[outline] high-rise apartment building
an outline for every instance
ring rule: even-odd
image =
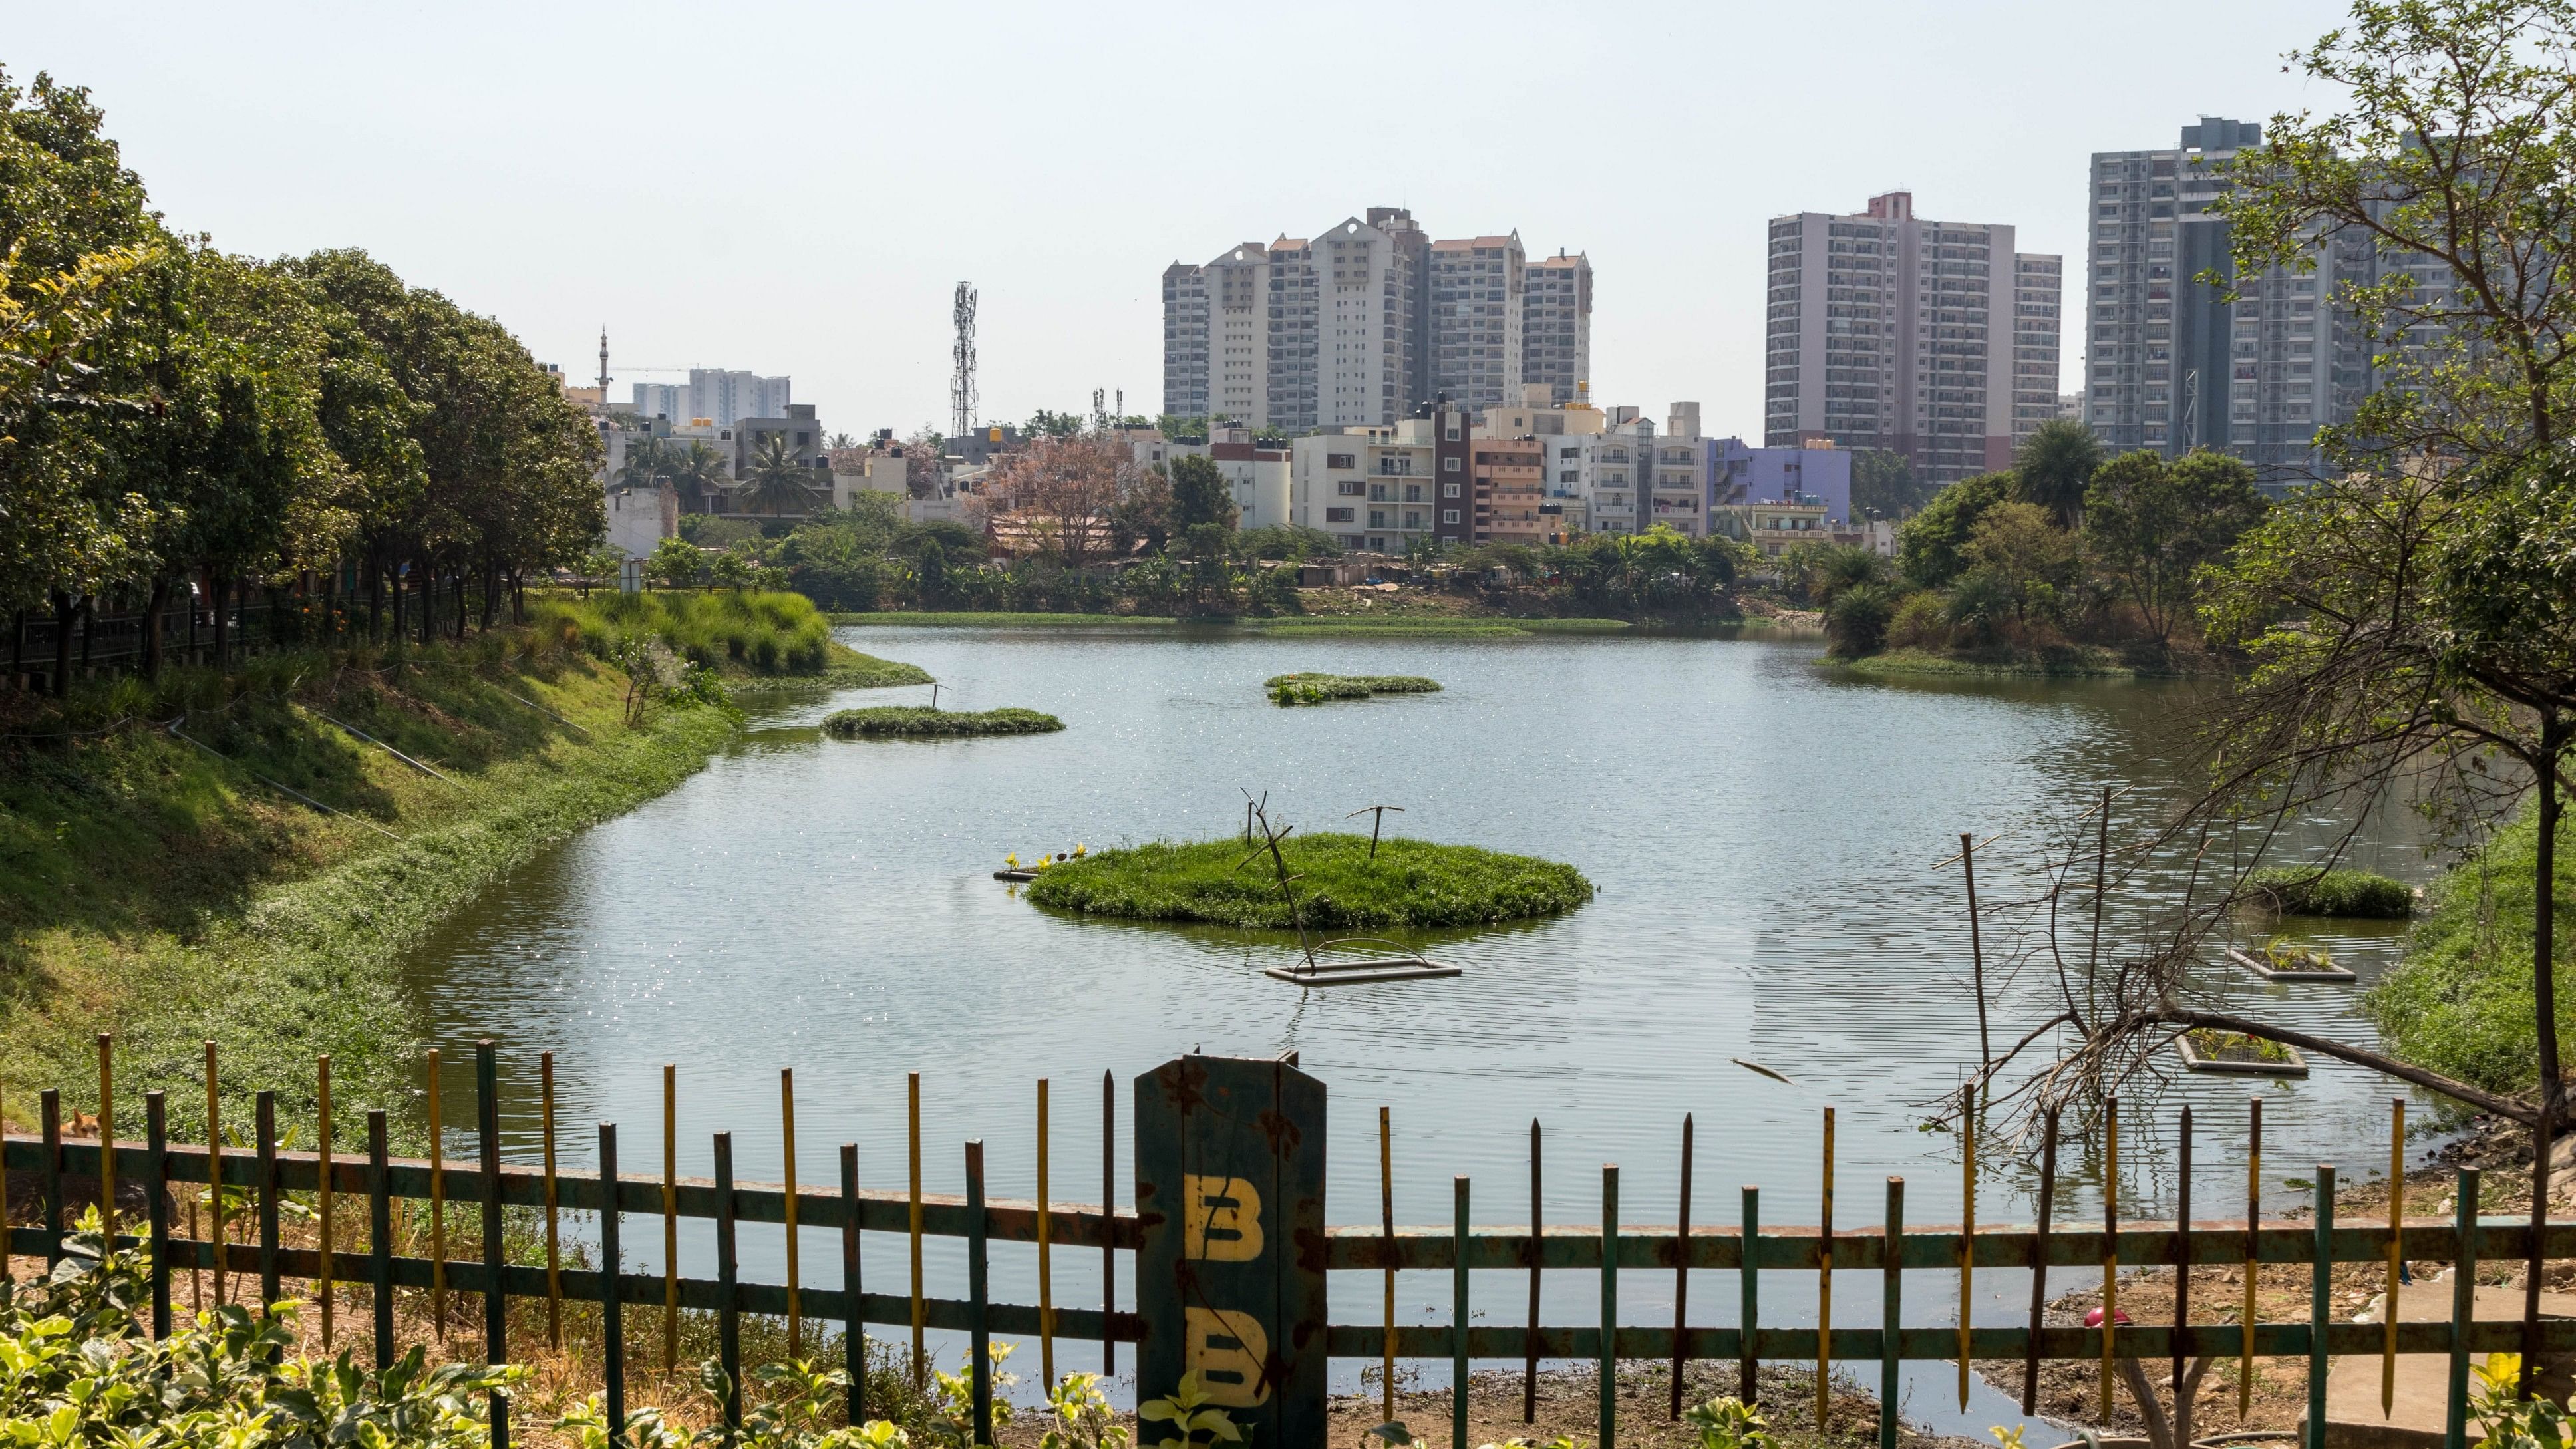
[[[1581,254],[1530,263],[1516,234],[1436,241],[1402,208],[1376,207],[1307,238],[1282,237],[1269,244],[1244,243],[1205,265],[1173,264],[1164,274],[1164,411],[1181,417],[1215,417],[1293,432],[1393,425],[1441,396],[1471,410],[1516,400],[1531,367],[1566,400],[1588,371],[1591,269]],[[1542,284],[1540,329],[1531,331],[1528,316],[1532,281]]]
[[[2260,141],[2259,125],[2206,116],[2181,130],[2176,148],[2095,153],[2091,170],[2085,419],[2111,451],[2150,449],[2176,456],[2201,446],[2231,452],[2268,473],[2304,470],[2314,463],[2313,437],[2318,427],[2347,420],[2372,386],[2374,343],[2355,317],[2324,302],[2341,283],[2374,281],[2379,259],[2364,237],[2319,238],[2315,271],[2303,275],[2279,268],[2240,283],[2236,302],[2196,278],[2206,272],[2233,276],[2231,225],[2207,209],[2221,192],[2220,164]]]
[[[2015,443],[2054,414],[2061,258],[2016,253],[2012,226],[1931,221],[1915,217],[1910,192],[1873,197],[1865,212],[1851,215],[1801,214],[1771,220],[1765,435],[1769,446],[1792,446],[1813,435],[1850,448],[1885,448],[1907,456],[1918,476],[1940,483],[2008,466]]]
[[[684,427],[701,418],[719,427],[728,427],[745,418],[786,418],[792,397],[790,377],[765,377],[746,371],[691,369],[687,384],[633,383],[633,412],[646,419],[660,417]]]
[[[1560,405],[1576,401],[1579,389],[1590,377],[1589,330],[1593,302],[1592,273],[1587,255],[1561,253],[1526,264],[1521,377],[1522,386],[1546,385],[1552,402]]]

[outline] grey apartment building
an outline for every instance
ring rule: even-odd
[[[1845,215],[1811,213],[1773,218],[1769,230],[1765,444],[1776,448],[1824,438],[1846,448],[1884,448],[1907,456],[1918,477],[1941,483],[2008,466],[2015,443],[2056,414],[2063,262],[2056,256],[2018,253],[2010,225],[1941,222],[1916,217],[1910,192],[1872,197],[1865,212]]]
[[[1435,241],[1403,208],[1375,207],[1307,237],[1243,243],[1205,264],[1175,263],[1164,272],[1164,412],[1183,417],[1215,417],[1294,433],[1394,423],[1440,397],[1475,410],[1519,401],[1524,381],[1539,381],[1569,399],[1588,370],[1592,268],[1580,253],[1529,262],[1517,233]]]
[[[2314,434],[2319,427],[2348,420],[2373,385],[2374,342],[2354,317],[2328,301],[2342,282],[2371,282],[2380,263],[2374,248],[2360,236],[2319,237],[2314,271],[2302,274],[2279,268],[2243,281],[2235,302],[2199,276],[2233,276],[2230,224],[2207,209],[2222,191],[2221,166],[2261,140],[2259,125],[2206,116],[2181,129],[2177,147],[2095,153],[2088,182],[2089,250],[2085,419],[2111,451],[2151,449],[2175,456],[2203,446],[2237,455],[2277,482],[2315,467]]]

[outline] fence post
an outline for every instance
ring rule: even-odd
[[[2457,1174],[2455,1189],[2455,1250],[2450,1341],[2447,1369],[2444,1449],[2466,1449],[2466,1411],[2470,1328],[2474,1317],[2474,1299],[2480,1169],[2466,1167]]]
[[[393,1362],[395,1308],[391,1272],[391,1212],[386,1111],[373,1108],[367,1113],[370,1275],[370,1288],[375,1366],[380,1373]]]
[[[58,1264],[62,1258],[63,1206],[61,1117],[59,1089],[47,1088],[40,1093],[40,1125],[43,1159],[41,1177],[43,1196],[43,1222],[48,1270]]]
[[[1169,1396],[1184,1373],[1195,1372],[1213,1403],[1230,1411],[1254,1445],[1307,1445],[1326,1441],[1326,1276],[1320,1255],[1307,1250],[1325,1239],[1326,1088],[1285,1062],[1188,1055],[1164,1064],[1134,1081],[1138,1312],[1144,1323],[1137,1390],[1140,1401]]]
[[[1896,1449],[1898,1434],[1902,1269],[1902,1242],[1905,1181],[1898,1175],[1887,1179],[1884,1238],[1882,1343],[1880,1384],[1879,1449]]]
[[[1454,1178],[1453,1270],[1452,1413],[1453,1449],[1467,1449],[1469,1373],[1470,1279],[1470,1179],[1463,1174]]]
[[[970,1405],[974,1442],[978,1445],[992,1444],[992,1388],[989,1367],[990,1342],[987,1296],[988,1289],[985,1217],[983,1143],[979,1138],[965,1144],[967,1243],[969,1298]]]
[[[145,1093],[147,1152],[144,1184],[147,1194],[149,1247],[151,1256],[151,1332],[155,1341],[167,1338],[171,1330],[169,1255],[169,1225],[166,1100],[163,1092],[157,1089]]]
[[[716,1232],[719,1308],[718,1315],[720,1367],[723,1379],[722,1410],[729,1444],[738,1433],[742,1423],[743,1401],[741,1378],[735,1202],[731,1133],[721,1132],[713,1134],[713,1168],[716,1203]]]
[[[281,1291],[278,1257],[280,1245],[279,1186],[276,1150],[275,1091],[263,1090],[255,1095],[254,1127],[256,1135],[259,1245],[257,1250],[262,1316],[272,1315]]]
[[[844,1304],[844,1369],[850,1381],[845,1400],[845,1420],[853,1429],[865,1422],[866,1335],[862,1291],[859,1187],[856,1143],[843,1143],[840,1149],[841,1193],[843,1214],[841,1243]]]
[[[1758,1287],[1762,1253],[1759,1226],[1759,1188],[1747,1184],[1741,1188],[1739,1376],[1739,1401],[1751,1406],[1759,1401],[1757,1338],[1758,1327]]]
[[[490,1038],[477,1040],[476,1065],[484,1315],[486,1361],[496,1365],[508,1361],[506,1288],[504,1281],[504,1251],[500,1191],[500,1154],[496,1047]],[[489,1398],[491,1449],[509,1449],[508,1398],[496,1389]]]
[[[1618,1244],[1618,1169],[1615,1164],[1605,1164],[1602,1170],[1602,1212],[1600,1242],[1601,1251],[1598,1434],[1600,1449],[1615,1449],[1617,1397],[1616,1376],[1616,1345],[1618,1290],[1617,1271]]]
[[[2326,1340],[2332,1317],[2331,1284],[2336,1170],[2332,1164],[2320,1164],[2315,1171],[2315,1229],[2312,1279],[2305,1443],[2308,1449],[2324,1449],[2326,1434],[2326,1392],[2329,1363]],[[2393,1313],[2396,1295],[2392,1284],[2388,1311]]]
[[[598,1125],[598,1166],[600,1193],[600,1298],[602,1318],[604,1391],[611,1446],[623,1449],[627,1441],[625,1430],[625,1360],[620,1273],[620,1210],[616,1124],[604,1121]]]

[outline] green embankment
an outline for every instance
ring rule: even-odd
[[[156,686],[132,678],[79,690],[64,708],[0,699],[0,735],[0,760],[0,1082],[9,1116],[26,1121],[37,1088],[60,1086],[70,1109],[95,1106],[95,1033],[116,1033],[119,1094],[131,1114],[142,1090],[168,1088],[174,1129],[202,1122],[202,1040],[219,1042],[229,1112],[246,1112],[251,1091],[274,1087],[289,1121],[310,1117],[315,1057],[332,1055],[335,1108],[408,1104],[417,1078],[415,1007],[399,987],[398,964],[451,912],[546,847],[676,786],[737,731],[737,716],[722,707],[653,705],[639,730],[625,727],[626,675],[597,656],[613,649],[613,627],[678,633],[680,645],[708,649],[730,683],[754,682],[766,637],[782,662],[802,620],[775,616],[733,656],[726,630],[760,611],[651,596],[632,614],[542,600],[529,627],[453,645],[265,655],[221,680],[206,671],[173,671]],[[797,662],[852,674],[927,678],[909,666],[807,649]],[[341,814],[298,802],[281,785]]]
[[[841,739],[882,738],[932,739],[1046,733],[1065,729],[1057,716],[1023,708],[1005,707],[982,711],[944,711],[924,707],[880,706],[834,712],[822,721],[823,732]]]
[[[1111,626],[1148,628],[1174,626],[1181,621],[1168,616],[1138,616],[1080,613],[985,612],[844,612],[827,615],[831,624],[858,626],[1004,627],[1058,628]]]
[[[2404,959],[2367,995],[2367,1005],[2388,1048],[2407,1060],[2489,1089],[2528,1092],[2540,1080],[2535,1036],[2532,914],[2536,899],[2538,829],[2529,811],[2480,851],[2443,876],[2428,892],[2429,913],[2413,927]],[[2576,852],[2576,828],[2562,820],[2556,854],[2555,951],[2561,1059],[2576,1054]]]
[[[1591,900],[1594,887],[1574,867],[1531,857],[1406,838],[1385,838],[1372,861],[1367,835],[1326,833],[1292,836],[1281,847],[1305,926],[1325,930],[1476,926],[1561,913]],[[1246,847],[1232,838],[1196,843],[1159,842],[1098,853],[1050,867],[1029,886],[1029,900],[1043,906],[1092,915],[1150,920],[1201,922],[1265,929],[1291,929],[1291,915],[1267,859],[1243,866]]]
[[[1623,620],[1588,618],[1510,618],[1487,616],[1311,616],[1241,617],[1228,620],[1070,613],[960,612],[833,613],[825,617],[834,625],[1017,628],[1230,628],[1249,633],[1287,637],[1361,637],[1502,638],[1547,634],[1608,634],[1629,631],[1633,626]]]

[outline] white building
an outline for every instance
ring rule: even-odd
[[[1471,410],[1502,406],[1522,396],[1527,259],[1515,234],[1432,241],[1429,270],[1431,374],[1434,394]]]
[[[700,419],[724,427],[746,418],[783,418],[789,416],[791,379],[785,376],[765,377],[746,371],[690,369],[688,384],[633,383],[633,411],[644,419],[665,418],[677,425],[686,425]]]
[[[1398,555],[1416,540],[1437,537],[1442,481],[1437,426],[1432,419],[1404,419],[1392,425],[1370,425],[1296,438],[1291,445],[1292,475],[1290,513],[1296,523],[1330,533],[1343,548]]]
[[[1560,253],[1528,263],[1524,272],[1521,381],[1524,387],[1546,386],[1550,402],[1562,405],[1579,399],[1590,378],[1589,326],[1593,302],[1593,277],[1588,255]]]
[[[2012,226],[1935,222],[1915,217],[1910,192],[1873,197],[1863,214],[1810,213],[1774,218],[1770,226],[1765,442],[1789,448],[1814,435],[1848,448],[1885,448],[1907,456],[1918,476],[1941,483],[2008,466],[2015,443],[2055,414],[2060,258],[2016,253]]]

